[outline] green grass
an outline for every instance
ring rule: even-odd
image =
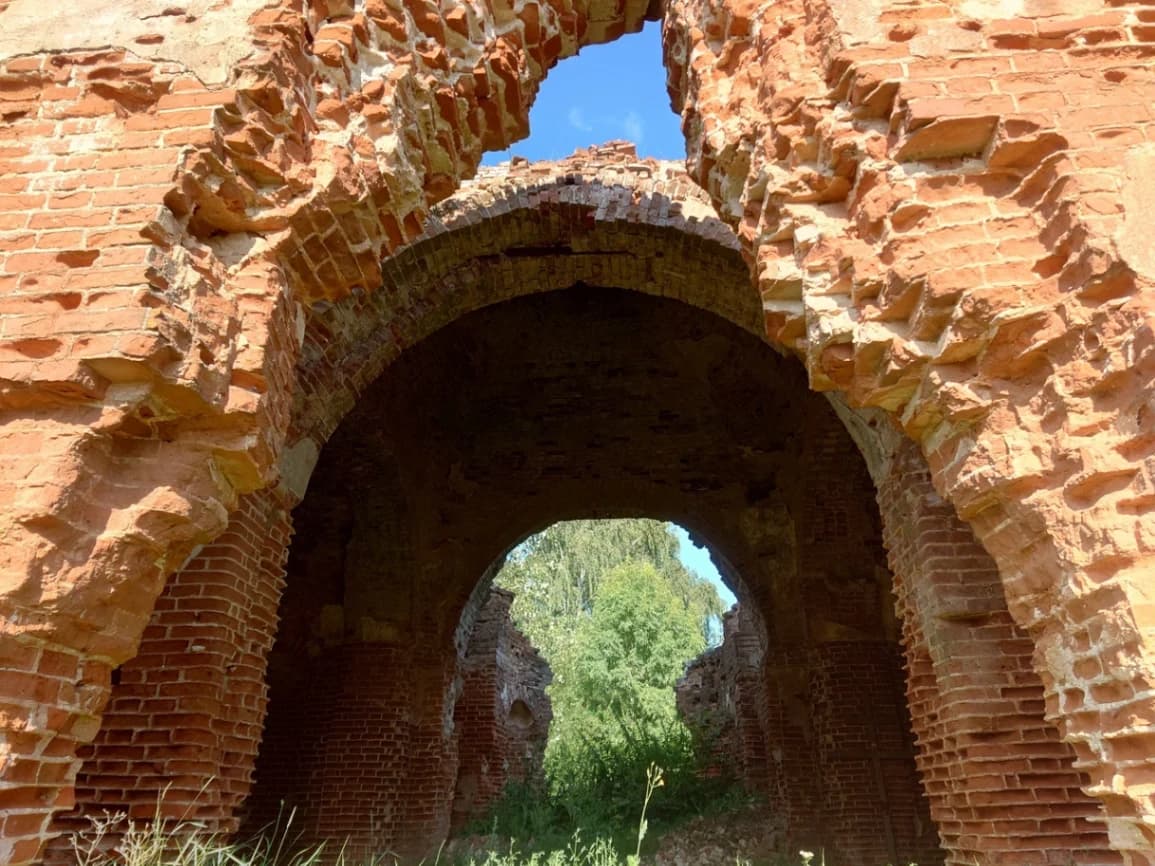
[[[113,814],[100,819],[91,819],[90,830],[74,835],[72,845],[77,866],[321,866],[333,862],[324,856],[324,847],[299,848],[294,845],[290,836],[291,818],[278,830],[261,836],[247,844],[235,844],[207,832],[195,823],[158,820],[143,822],[129,821],[124,814]],[[353,866],[338,855],[338,866]]]
[[[246,844],[234,844],[205,833],[193,823],[128,822],[122,814],[93,821],[92,830],[77,836],[73,842],[78,866],[394,866],[393,858],[352,861],[339,851],[329,855],[324,846],[294,848],[290,831],[292,818],[283,826]],[[492,852],[462,860],[450,861],[439,856],[424,866],[639,866],[639,852],[648,833],[646,811],[643,805],[635,840],[635,853],[622,855],[612,838],[598,837],[586,843],[577,832],[563,845],[548,851],[520,852],[513,845],[508,852]],[[738,859],[731,866],[826,866],[821,853],[799,852],[798,859],[785,857],[765,863]],[[647,779],[647,792],[650,796],[661,785],[659,773]]]
[[[628,853],[652,855],[661,836],[695,818],[741,810],[753,804],[751,798],[737,781],[727,775],[707,773],[698,756],[712,751],[697,744],[683,725],[676,725],[631,742],[605,735],[589,734],[578,744],[559,744],[547,765],[548,786],[511,784],[487,816],[471,825],[469,834],[517,840],[522,852],[549,852],[567,848],[575,832],[585,839],[608,839],[623,859]],[[649,790],[650,798],[643,797],[650,767],[662,767],[661,791]],[[647,830],[638,851],[639,809],[645,806]]]
[[[158,814],[154,820],[142,823],[132,822],[123,813],[92,820],[89,831],[76,834],[72,841],[77,866],[397,866],[393,857],[384,856],[368,860],[353,860],[331,846],[299,847],[291,813],[267,832],[246,843],[234,843],[208,833],[193,821],[163,821]],[[549,846],[535,844],[535,850],[519,850],[517,841],[509,842],[509,849],[452,859],[438,856],[423,866],[640,866],[644,843],[652,838],[649,814],[656,792],[668,784],[664,770],[653,763],[646,770],[644,790],[629,847],[633,853],[623,853],[622,840],[603,834],[593,835],[585,842],[581,829]],[[826,866],[824,856],[801,850],[796,858],[781,858],[766,864],[737,859],[732,866]]]

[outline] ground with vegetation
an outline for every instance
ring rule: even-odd
[[[370,862],[353,862],[324,847],[296,849],[287,835],[275,834],[248,844],[227,843],[199,834],[194,827],[181,826],[164,829],[161,823],[130,827],[113,850],[102,845],[90,846],[93,837],[76,840],[77,866],[397,866],[391,858],[384,856]],[[457,858],[446,852],[421,866],[639,866],[643,863],[668,864],[692,864],[696,866],[813,866],[814,855],[810,852],[798,852],[797,856],[752,860],[741,857],[718,856],[720,849],[708,848],[693,855],[659,854],[656,860],[639,855],[641,836],[635,852],[622,855],[610,839],[597,838],[587,842],[577,833],[563,847],[550,851],[521,852],[514,847],[504,851],[493,851]],[[103,838],[101,830],[94,830],[94,836]],[[114,829],[119,834],[124,828],[118,825]]]
[[[545,786],[513,785],[483,825],[471,828],[497,838],[515,840],[522,850],[544,852],[563,850],[573,837],[609,839],[620,855],[632,851],[638,824],[639,798],[650,766],[662,768],[662,786],[649,801],[646,851],[652,850],[662,832],[700,814],[740,806],[745,797],[729,778],[705,778],[698,756],[706,751],[677,716],[674,686],[688,663],[719,638],[723,605],[714,586],[685,567],[678,558],[678,543],[670,525],[648,519],[570,521],[554,524],[513,551],[495,583],[515,593],[512,618],[548,661],[555,675],[549,690],[554,714],[545,754]]]
[[[766,858],[735,857],[734,840],[743,840],[743,853],[775,844],[774,824],[733,780],[705,774],[699,756],[709,754],[709,744],[698,741],[677,715],[674,688],[687,663],[720,639],[723,605],[713,585],[687,569],[678,558],[678,542],[669,523],[632,519],[608,521],[582,520],[555,524],[512,551],[495,583],[515,593],[512,617],[550,664],[555,676],[550,689],[554,717],[546,750],[544,782],[511,784],[493,811],[445,847],[435,862],[449,866],[636,866],[641,862],[664,866],[764,865]],[[158,824],[132,828],[124,837],[114,816],[75,842],[80,866],[346,866],[353,866],[331,850],[297,848],[291,820],[250,843],[226,844],[194,833],[166,831]]]

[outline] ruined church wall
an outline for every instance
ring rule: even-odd
[[[762,641],[756,630],[747,636],[754,645],[740,648],[741,609],[736,606],[724,614],[722,643],[692,661],[675,687],[677,712],[693,733],[697,742],[704,746],[705,771],[709,774],[737,779],[751,791],[760,792],[768,782],[756,768],[764,769],[766,736],[759,719],[761,701],[760,688]],[[742,734],[749,727],[753,727],[756,735],[748,738]],[[746,696],[749,689],[756,690],[754,696]],[[754,746],[747,752],[746,745]]]
[[[1031,641],[1009,616],[995,565],[951,507],[935,493],[924,462],[903,442],[878,487],[903,634],[907,670],[906,697],[918,743],[917,764],[949,862],[1044,862],[1062,850],[1073,863],[1112,863],[1120,856],[1110,848],[1101,805],[1083,791],[1088,781],[1075,752],[1048,720],[1043,683],[1031,662]]]
[[[544,792],[544,755],[552,711],[546,687],[553,677],[548,665],[510,619],[511,593],[493,587],[475,623],[466,654],[460,665],[461,691],[454,706],[454,723],[459,759],[452,811],[452,828],[461,829],[474,820],[483,819],[501,797],[508,783],[518,783]]]
[[[891,413],[929,458],[935,486],[994,557],[1013,620],[1029,640],[1048,709],[1109,812],[1112,843],[1139,864],[1150,859],[1148,781],[1151,619],[1145,580],[1152,552],[1150,235],[1142,192],[1150,172],[1151,12],[1141,2],[1023,2],[808,3],[781,1],[752,10],[742,3],[669,2],[665,11],[667,58],[677,103],[685,112],[692,172],[735,225],[755,267],[772,339],[804,358],[812,383]],[[17,864],[37,857],[53,810],[71,803],[76,748],[96,735],[113,669],[134,653],[165,579],[226,526],[239,497],[267,485],[287,434],[301,321],[312,304],[375,282],[380,253],[418,235],[424,204],[450,191],[483,149],[501,146],[524,129],[527,104],[547,64],[587,43],[637,28],[645,5],[502,6],[496,21],[471,5],[443,24],[429,6],[266,3],[239,25],[254,52],[232,64],[228,87],[205,82],[189,64],[135,44],[16,49],[1,62],[0,196],[4,476],[1,480],[6,675],[0,682],[8,748],[2,772],[8,809],[0,855]],[[0,28],[24,3],[0,5]]]
[[[784,825],[784,851],[821,849],[840,863],[910,862],[940,863],[944,856],[915,764],[914,732],[905,705],[903,655],[895,628],[891,576],[885,562],[873,482],[856,447],[834,413],[808,412],[796,454],[801,484],[781,490],[786,509],[779,521],[787,527],[787,551],[774,564],[774,599],[751,608],[749,598],[727,616],[724,643],[691,665],[677,690],[681,715],[715,748],[717,770],[729,770],[750,791],[765,800],[767,811]],[[767,548],[784,546],[780,538]]]
[[[875,4],[779,2],[767,7],[690,1],[667,4],[667,59],[687,124],[690,174],[704,185],[747,245],[767,312],[768,333],[804,358],[813,386],[892,413],[929,459],[934,487],[970,526],[999,569],[1011,618],[1029,634],[1048,709],[1087,775],[1087,789],[1106,803],[1112,844],[1122,851],[1149,852],[1148,739],[1133,723],[1148,716],[1151,690],[1146,576],[1150,562],[1152,329],[1149,248],[1135,242],[1151,225],[1139,195],[1150,164],[1152,18],[1146,4],[1127,2],[927,2]],[[688,37],[692,24],[707,38]]]
[[[95,739],[81,750],[74,805],[56,815],[49,830],[56,838],[44,855],[47,862],[73,863],[75,834],[90,834],[98,823],[118,815],[129,821],[146,822],[156,817],[178,821],[197,821],[207,832],[229,834],[238,828],[241,807],[251,790],[253,765],[261,742],[268,695],[267,665],[277,628],[277,609],[284,583],[284,566],[291,530],[287,508],[277,496],[264,492],[244,497],[225,532],[204,548],[170,581],[155,608],[136,655],[111,673],[112,696]]]
[[[424,204],[442,196],[475,164],[483,147],[499,149],[525,130],[525,110],[546,65],[579,46],[638,28],[645,7],[556,9],[531,3],[496,21],[473,5],[444,21],[422,4],[302,4],[286,1],[203,9],[214,25],[196,19],[203,3],[143,24],[93,14],[80,45],[47,43],[67,29],[28,25],[24,2],[0,6],[0,28],[7,37],[1,62],[0,167],[4,212],[0,219],[4,407],[2,500],[4,617],[22,626],[4,652],[11,664],[0,686],[6,723],[5,800],[9,811],[0,856],[13,864],[33,861],[48,834],[52,811],[72,804],[76,748],[94,737],[108,693],[110,670],[134,654],[164,580],[202,543],[221,533],[240,496],[267,485],[285,434],[306,295],[341,294],[354,284],[373,287],[381,253],[419,234]],[[348,98],[365,110],[350,128],[342,104]],[[244,45],[243,57],[215,49],[222,31],[228,45]],[[328,199],[339,188],[349,195],[347,208]],[[453,42],[453,75],[441,45]],[[318,127],[344,130],[334,141]],[[453,84],[426,86],[445,75]]]

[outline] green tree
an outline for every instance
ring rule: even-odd
[[[544,654],[555,675],[550,690],[554,714],[545,761],[552,796],[544,808],[576,825],[602,832],[627,829],[636,816],[638,782],[653,762],[666,769],[669,787],[664,798],[693,811],[706,793],[695,771],[692,740],[676,713],[674,686],[688,662],[703,651],[723,607],[713,586],[686,569],[678,559],[678,544],[669,524],[648,520],[587,520],[556,523],[513,551],[495,582],[516,594],[512,612],[516,624]],[[661,820],[662,803],[655,803],[655,817]]]
[[[509,555],[495,582],[516,594],[512,615],[519,627],[550,660],[572,637],[574,623],[591,611],[601,578],[622,563],[633,560],[650,562],[696,617],[704,637],[710,634],[711,625],[723,612],[722,602],[713,586],[684,567],[678,558],[678,543],[668,523],[646,519],[582,520],[559,522],[530,538]]]
[[[636,744],[655,731],[661,731],[676,721],[673,688],[686,663],[706,649],[705,638],[692,608],[676,594],[670,580],[664,579],[652,562],[632,560],[615,567],[604,576],[590,614],[582,620],[576,632],[571,658],[572,699],[590,712],[604,727],[615,728],[627,741]]]

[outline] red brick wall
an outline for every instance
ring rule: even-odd
[[[1139,862],[1151,859],[1148,739],[1133,723],[1151,716],[1150,632],[1155,622],[1146,594],[1151,558],[1152,356],[1150,218],[1142,192],[1153,172],[1150,140],[1152,17],[1144,2],[1009,4],[1027,14],[1002,20],[969,15],[1002,5],[919,1],[872,4],[669,0],[664,7],[672,90],[684,114],[693,173],[740,228],[776,341],[804,357],[812,386],[842,389],[895,415],[928,454],[938,484],[998,560],[1012,615],[1030,634],[1047,702],[1110,814],[1112,839]],[[418,234],[420,210],[471,170],[482,147],[499,147],[524,128],[529,98],[546,67],[584,43],[636,29],[650,4],[633,2],[591,19],[583,6],[553,16],[531,2],[497,34],[484,17],[429,18],[415,5],[399,29],[392,12],[354,18],[274,2],[236,32],[259,49],[236,76],[245,87],[211,92],[175,62],[141,62],[121,50],[32,53],[4,61],[2,335],[4,598],[12,672],[2,683],[5,736],[25,758],[4,763],[3,785],[16,806],[0,855],[21,862],[35,855],[35,821],[68,797],[68,750],[92,735],[106,692],[106,668],[131,656],[160,588],[194,544],[220,532],[236,494],[265,484],[289,424],[294,343],[270,344],[276,310],[295,321],[299,304],[375,287],[379,254]],[[380,82],[372,65],[383,52],[399,72]],[[391,117],[412,134],[380,147]],[[446,310],[433,304],[411,331],[429,329]],[[926,633],[926,660],[934,668],[939,637]],[[40,776],[25,759],[52,749]],[[253,242],[254,255],[242,265],[232,257]]]
[[[737,780],[754,794],[767,794],[769,786],[763,679],[764,638],[748,607],[736,606],[723,616],[723,641],[719,646],[706,652],[693,661],[675,687],[678,712],[691,728],[702,747],[708,748],[713,757],[707,771]]]
[[[942,856],[915,768],[913,739],[902,691],[901,663],[873,481],[848,432],[826,405],[808,406],[790,454],[800,467],[796,482],[764,495],[763,508],[747,516],[743,530],[760,548],[771,591],[742,601],[758,611],[730,617],[724,645],[692,668],[679,699],[687,716],[701,715],[712,699],[724,712],[722,750],[747,786],[767,796],[770,809],[786,826],[789,848],[823,849],[840,862],[863,864],[888,861],[941,862]],[[765,618],[765,638],[755,618]]]
[[[741,629],[737,610],[729,616],[725,643],[693,663],[678,687],[679,710],[694,730],[713,738],[721,766],[732,768],[749,790],[767,797],[768,810],[785,824],[788,849],[824,850],[832,862],[867,865],[885,862],[941,863],[942,855],[915,768],[910,724],[903,695],[901,659],[897,646],[886,641],[826,643],[810,648],[762,650],[751,622]]]
[[[905,703],[900,649],[893,643],[882,641],[828,642],[813,649],[809,687],[812,744],[816,754],[815,771],[822,797],[822,846],[831,862],[869,866],[881,863],[933,864],[942,862],[943,854],[915,768],[913,736]]]
[[[428,847],[446,835],[455,766],[451,737],[442,721],[448,683],[442,670],[417,667],[409,648],[366,644],[345,646],[333,652],[327,686],[318,683],[318,702],[321,706],[317,763],[312,772],[306,803],[318,838],[350,839],[350,855],[363,857],[384,849],[406,855],[423,856],[431,853]]]
[[[97,739],[79,752],[83,764],[76,781],[76,809],[58,814],[51,829],[63,835],[52,845],[47,859],[67,861],[71,832],[89,827],[89,819],[123,811],[132,820],[147,820],[158,814],[166,818],[194,820],[210,831],[229,832],[237,827],[236,810],[249,791],[266,708],[266,661],[276,630],[276,611],[284,579],[284,562],[291,531],[287,509],[272,491],[246,496],[234,514],[225,533],[204,548],[170,580],[156,606],[137,655],[114,673],[112,693]]]
[[[764,709],[769,788],[768,802],[772,810],[781,817],[790,834],[790,847],[814,850],[822,847],[824,838],[822,819],[824,808],[821,782],[816,771],[809,691],[808,650],[804,647],[779,647],[765,654]]]
[[[432,855],[447,833],[457,761],[451,725],[445,723],[446,699],[451,693],[452,657],[447,668],[434,659],[421,660],[411,647],[381,643],[351,643],[331,648],[312,661],[301,691],[274,693],[267,734],[258,765],[255,793],[247,809],[246,830],[257,830],[282,811],[298,810],[293,826],[300,829],[302,841],[347,840],[346,853],[353,858],[389,851],[416,858]]]
[[[1010,615],[1030,638],[1049,713],[1076,752],[1090,791],[1105,804],[1111,842],[1143,865],[1153,860],[1150,735],[1133,730],[1133,719],[1151,719],[1155,679],[1148,659],[1155,616],[1147,600],[1153,550],[1151,457],[1155,416],[1149,405],[1155,368],[1150,211],[1142,194],[1154,172],[1150,107],[1155,97],[1150,4],[1141,0],[983,4],[918,0],[898,3],[774,2],[755,8],[739,0],[671,0],[665,6],[667,59],[688,138],[689,169],[745,238],[766,310],[769,335],[804,358],[812,387],[844,391],[854,405],[880,408],[923,448],[940,494],[957,509],[998,565]],[[737,32],[750,38],[712,43],[696,34]]]
[[[0,791],[0,808],[4,813],[1,850],[14,862],[31,861],[41,849],[43,839],[50,835],[51,811],[71,808],[75,801],[71,785],[78,768],[74,757],[77,746],[90,740],[97,729],[110,684],[110,665],[98,660],[87,660],[66,648],[11,642],[0,653],[3,687],[0,709],[17,727],[6,735],[6,752],[0,759],[0,767],[8,783]]]
[[[903,442],[879,491],[908,663],[908,700],[918,743],[918,766],[950,864],[1032,864],[1052,862],[1058,851],[1072,864],[1118,863],[1119,855],[1111,851],[1102,820],[1103,806],[1079,789],[1088,780],[1076,769],[1074,753],[1045,715],[1044,688],[1032,664],[1032,642],[1009,617],[997,568],[952,507],[935,494],[924,459],[910,443]]]
[[[520,782],[544,791],[544,754],[552,711],[545,689],[553,677],[546,662],[513,624],[509,615],[513,594],[493,587],[473,627],[466,654],[458,666],[462,689],[454,705],[454,731],[459,759],[451,820],[453,829],[460,829],[473,820],[483,818],[503,793],[507,782]]]
[[[483,814],[508,780],[538,773],[550,714],[543,687],[548,681],[548,667],[508,621],[508,595],[496,590],[480,613],[468,613],[466,628],[472,632],[465,657],[431,655],[409,644],[337,643],[313,658],[297,657],[294,664],[303,670],[276,686],[257,771],[257,787],[245,810],[245,832],[255,831],[295,809],[294,823],[308,840],[349,839],[349,853],[359,856],[387,850],[418,857],[429,855],[449,830],[451,815],[463,822]],[[529,705],[534,722],[524,727],[519,712],[510,713],[516,700]],[[458,771],[458,751],[464,758]]]

